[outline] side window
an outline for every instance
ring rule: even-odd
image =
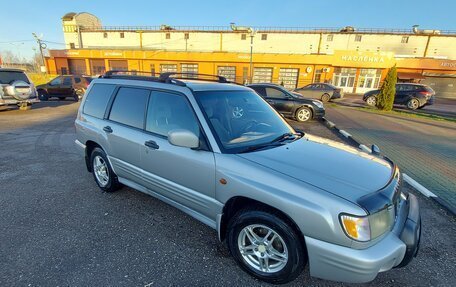
[[[63,84],[63,85],[70,86],[72,85],[72,81],[71,77],[64,77]]]
[[[92,116],[102,119],[104,116],[107,105],[115,88],[115,85],[103,84],[94,84],[90,90],[86,98],[83,109],[83,113]]]
[[[264,97],[266,97],[266,92],[264,87],[258,87],[254,86],[256,87],[250,87],[261,96]]]
[[[110,112],[109,119],[116,122],[130,126],[141,129],[144,127],[144,122],[146,107],[149,97],[150,91],[145,89],[131,88],[122,87],[124,88],[120,88],[115,98]]]
[[[267,97],[273,98],[277,98],[281,99],[286,98],[285,94],[281,91],[277,89],[267,87],[269,88],[265,88],[266,90]]]
[[[53,86],[57,86],[62,84],[62,78],[60,77],[56,77],[58,78],[53,79],[50,84]]]
[[[80,77],[76,77],[74,78],[75,82],[76,83],[80,83],[81,82],[81,78]]]
[[[148,106],[146,126],[146,130],[167,137],[169,131],[176,129],[184,129],[192,132],[199,137],[200,131],[197,119],[193,112],[192,108],[186,98],[183,96],[176,94],[158,91],[153,91]]]

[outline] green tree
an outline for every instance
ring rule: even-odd
[[[380,92],[377,98],[377,103],[376,105],[378,109],[387,111],[391,111],[393,107],[394,100],[396,91],[395,87],[397,82],[397,71],[396,66],[392,66],[394,67],[390,68],[382,85],[381,88]]]

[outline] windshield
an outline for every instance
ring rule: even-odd
[[[203,91],[201,92],[194,92],[196,98],[207,119],[210,126],[223,152],[230,153],[237,153],[251,150],[256,146],[261,146],[272,142],[285,134],[292,134],[296,133],[262,98],[252,91]]]
[[[29,80],[25,74],[25,73],[17,71],[0,71],[0,84],[10,84],[15,81],[22,81],[27,83],[30,84]]]

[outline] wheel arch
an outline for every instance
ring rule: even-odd
[[[311,110],[312,116],[311,114],[311,119],[313,119],[315,114],[315,111],[313,106],[309,104],[301,104],[297,105],[292,114],[293,117],[296,117],[296,114],[299,109],[303,107],[309,108]]]
[[[92,166],[90,162],[90,156],[93,150],[98,147],[99,148],[103,150],[104,150],[101,145],[100,145],[94,141],[90,140],[89,140],[84,144],[86,144],[85,155],[85,159],[87,170],[90,172],[92,172]]]
[[[304,235],[303,234],[299,227],[291,217],[282,211],[272,206],[257,200],[250,198],[242,196],[234,196],[227,201],[224,206],[219,226],[218,227],[219,237],[220,241],[225,241],[230,221],[237,212],[242,209],[256,209],[259,207],[279,217],[290,225],[297,233],[300,239],[301,244],[307,254],[307,252]]]

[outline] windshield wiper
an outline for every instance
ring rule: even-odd
[[[271,147],[276,147],[284,145],[283,143],[276,142],[274,143],[271,142],[267,143],[250,146],[241,151],[240,153],[245,153],[261,149]]]
[[[270,143],[281,142],[290,139],[295,139],[295,137],[299,137],[299,138],[303,136],[301,133],[292,133],[288,132],[281,135],[272,140]]]

